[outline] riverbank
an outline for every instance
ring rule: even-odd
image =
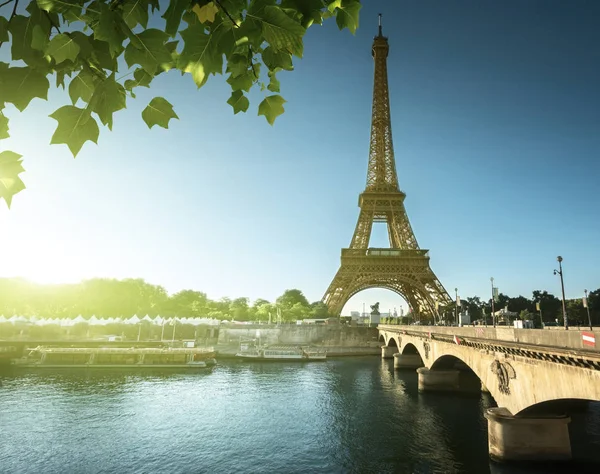
[[[364,356],[379,355],[382,353],[378,343],[375,345],[357,346],[353,347],[339,346],[313,346],[327,351],[327,358],[338,357]],[[224,359],[231,359],[235,358],[235,354],[239,352],[239,344],[229,344],[227,345],[219,345],[215,347],[216,355],[217,360]]]

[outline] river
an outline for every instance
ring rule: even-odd
[[[600,418],[600,409],[596,406],[573,425],[579,429],[571,435],[575,461],[563,466],[499,465],[487,459],[487,426],[482,411],[493,402],[485,395],[419,394],[415,371],[394,371],[392,363],[375,357],[339,358],[305,364],[224,362],[210,372],[200,373],[93,371],[41,371],[1,376],[0,393],[0,473],[283,473],[437,473],[512,474],[530,472],[600,472],[600,445]]]

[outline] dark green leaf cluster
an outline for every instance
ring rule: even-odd
[[[189,73],[198,87],[202,87],[211,75],[226,74],[233,93],[228,101],[235,113],[247,111],[250,103],[246,95],[255,84],[268,92],[257,111],[271,124],[284,111],[277,72],[293,70],[292,56],[302,58],[304,33],[314,23],[319,24],[333,15],[340,29],[347,28],[354,33],[358,25],[359,0],[172,0],[161,2],[154,0],[10,0],[0,3],[0,46],[10,50],[10,62],[0,62],[0,140],[9,136],[9,121],[3,110],[9,103],[22,112],[35,97],[46,99],[51,84],[67,89],[71,103],[60,108],[50,115],[58,124],[50,143],[66,144],[75,157],[87,141],[98,142],[99,122],[112,130],[114,113],[125,108],[128,97],[135,98],[136,87],[149,87],[156,76],[176,68],[183,74]],[[10,204],[12,196],[25,187],[17,175],[24,170],[13,159],[0,156],[0,197]],[[162,97],[155,97],[141,114],[148,127],[155,125],[167,128],[171,118],[178,118],[170,103]]]

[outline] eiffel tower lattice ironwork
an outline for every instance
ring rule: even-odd
[[[395,165],[392,137],[387,72],[388,40],[382,35],[381,14],[379,20],[379,34],[374,39],[372,50],[375,65],[372,116],[369,159],[366,188],[359,198],[360,213],[350,246],[341,250],[341,265],[323,298],[331,314],[339,315],[346,302],[357,292],[370,288],[385,288],[400,294],[417,314],[437,316],[439,307],[451,302],[449,295],[430,268],[428,250],[420,249],[410,224],[404,205],[405,194],[399,188]],[[374,222],[387,222],[390,248],[368,248]]]

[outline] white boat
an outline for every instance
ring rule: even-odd
[[[275,361],[322,361],[326,360],[326,350],[316,348],[286,345],[262,345],[254,340],[242,342],[240,342],[240,351],[234,355],[235,357],[246,360]]]

